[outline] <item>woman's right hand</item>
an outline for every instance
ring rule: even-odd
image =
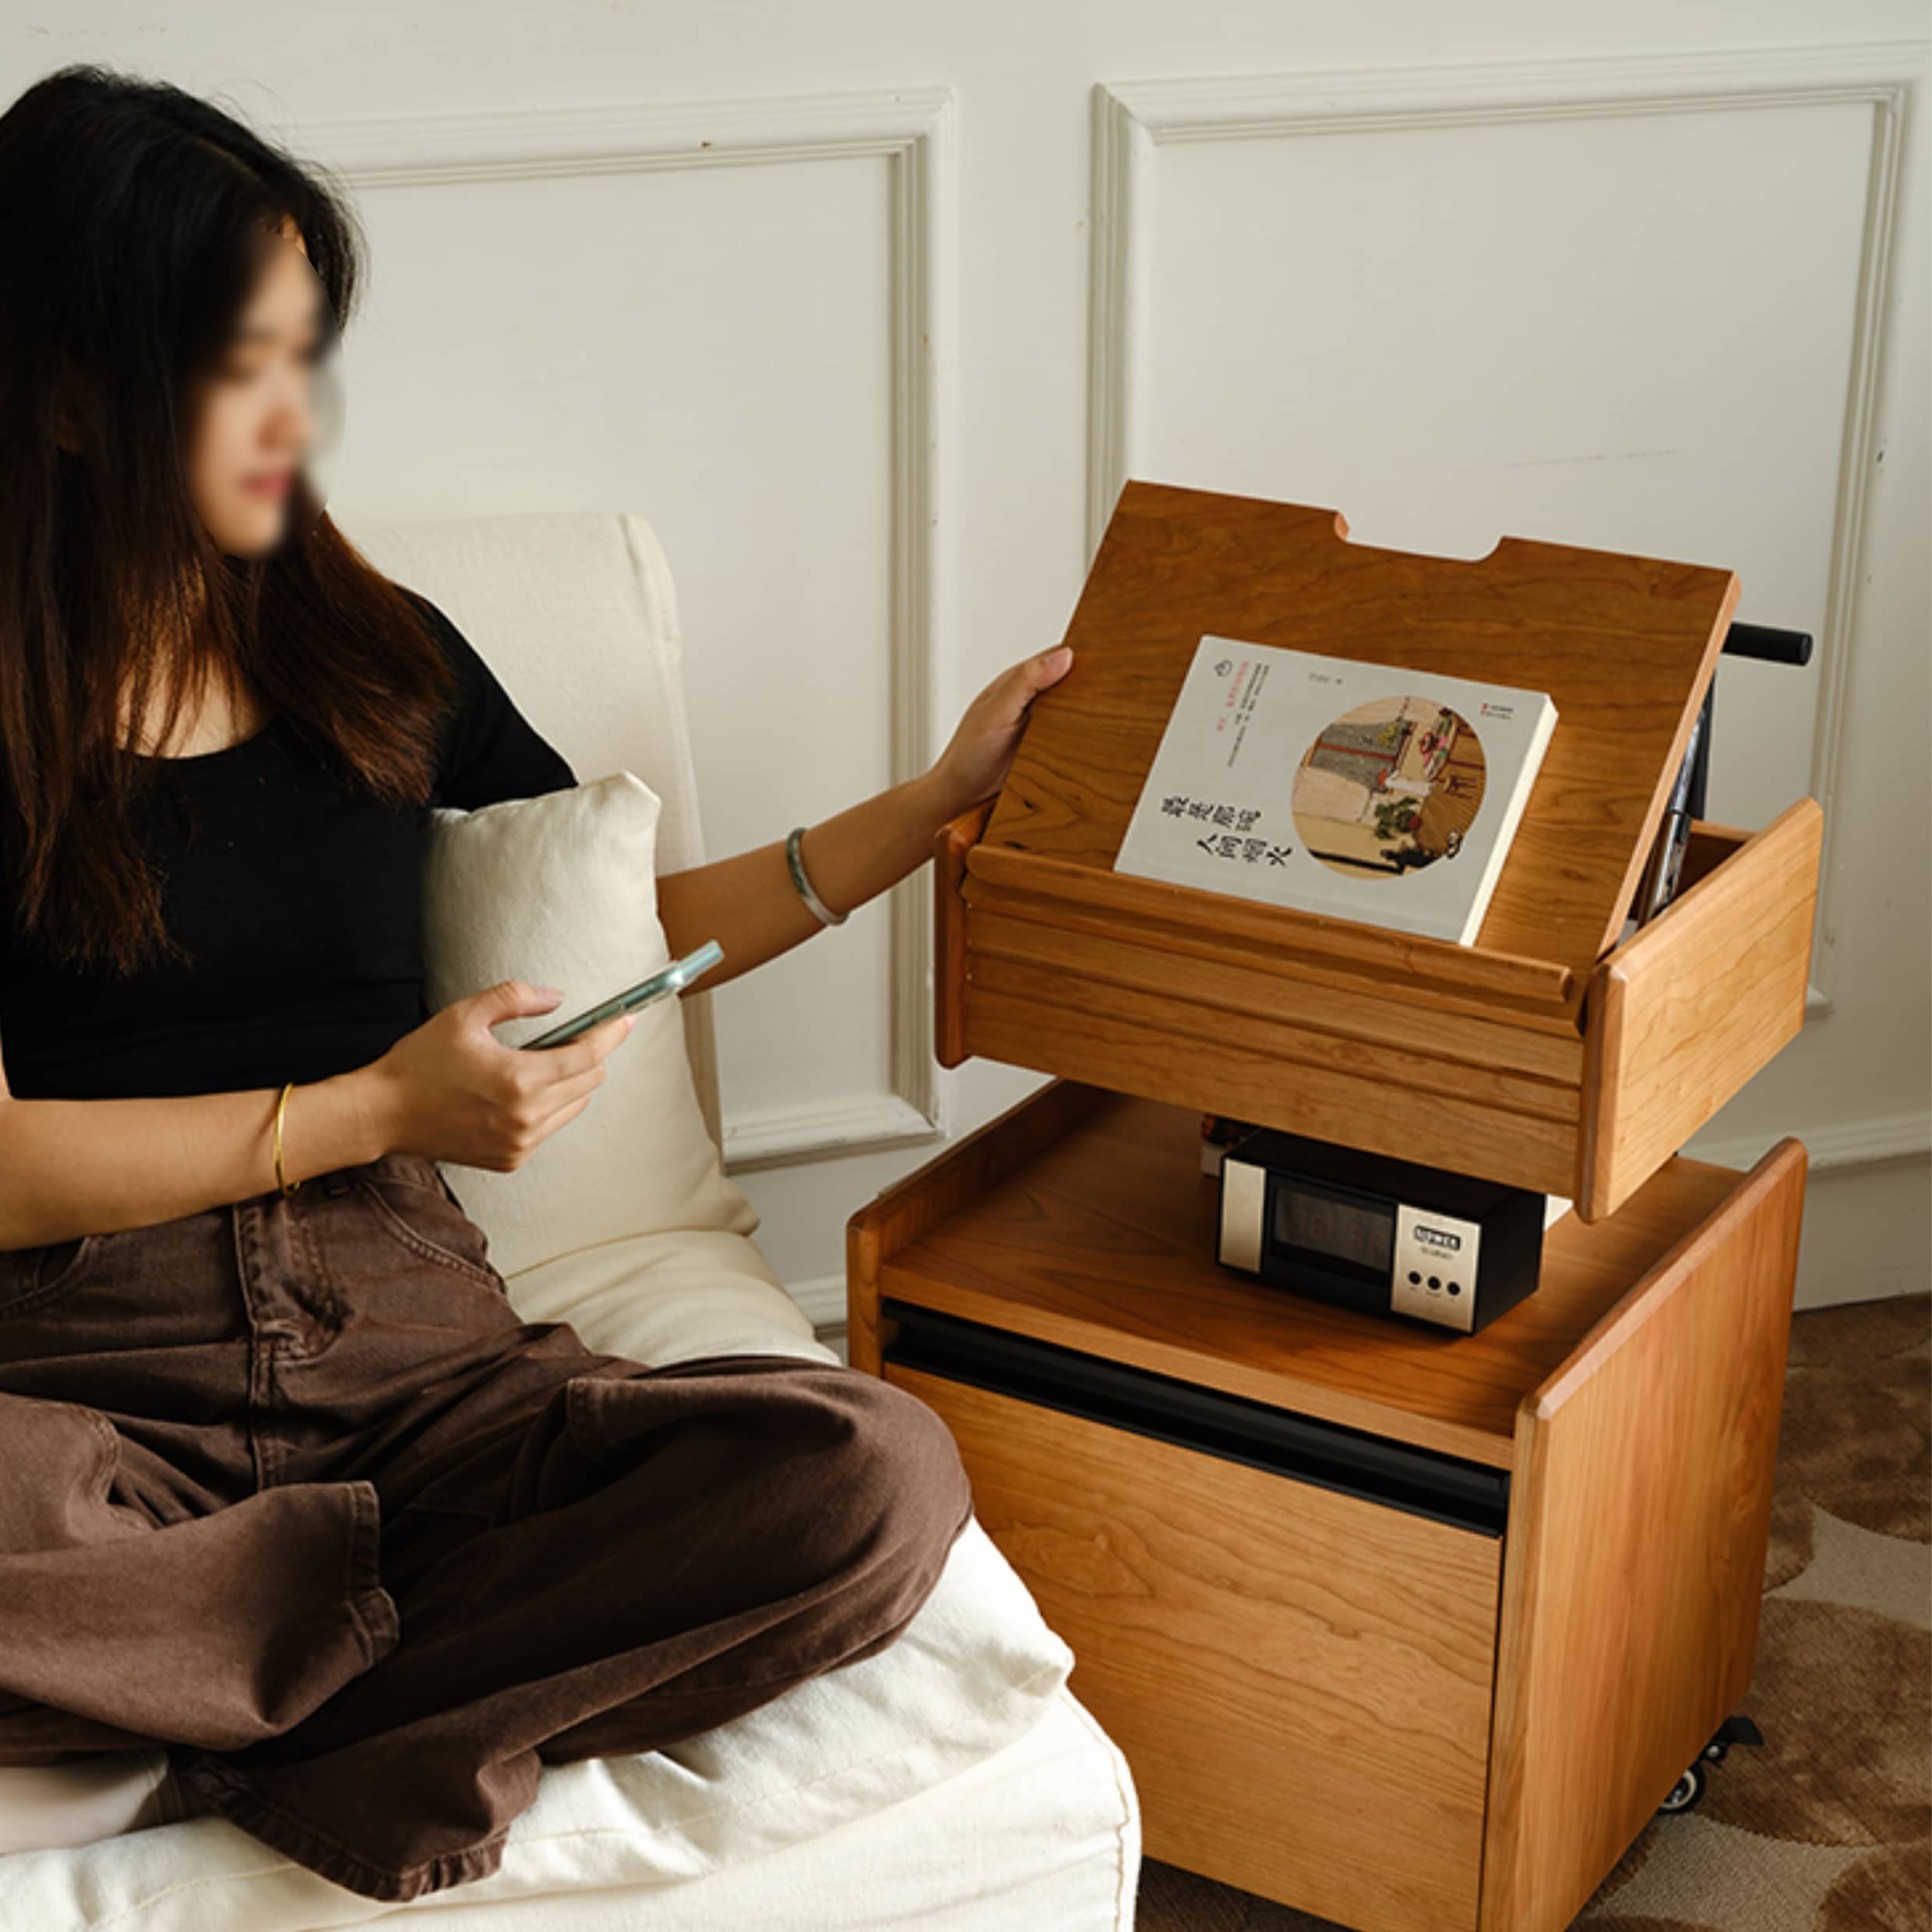
[[[512,1018],[552,1011],[562,996],[516,980],[506,980],[455,1001],[399,1040],[365,1070],[377,1091],[388,1150],[416,1152],[456,1164],[501,1172],[513,1172],[545,1140],[580,1112],[605,1076],[605,1059],[630,1032],[635,1014],[617,1015],[559,1047],[530,1052],[497,1040],[490,1028]]]

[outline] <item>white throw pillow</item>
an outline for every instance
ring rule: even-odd
[[[432,807],[426,830],[422,899],[425,982],[432,1011],[506,978],[562,989],[564,997],[552,1011],[502,1022],[493,1032],[512,1047],[620,992],[668,963],[672,955],[658,916],[654,862],[661,799],[635,773],[622,770],[567,790],[464,810]],[[749,1236],[760,1222],[747,1196],[724,1175],[692,1081],[678,996],[647,1007],[605,1063],[607,1076],[582,1112],[552,1135],[513,1173],[440,1162],[466,1211],[488,1236],[491,1261],[506,1278],[562,1254],[626,1237],[680,1229],[720,1229]]]

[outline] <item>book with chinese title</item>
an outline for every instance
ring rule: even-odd
[[[1468,945],[1475,939],[1558,718],[1548,694],[1384,664],[1331,657],[1207,634],[1200,638],[1115,862],[1116,870]]]

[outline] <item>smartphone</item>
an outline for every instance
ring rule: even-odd
[[[547,1049],[565,1044],[589,1029],[621,1013],[636,1010],[682,989],[724,957],[722,948],[713,940],[619,995],[539,1035],[521,1043],[527,1049]]]

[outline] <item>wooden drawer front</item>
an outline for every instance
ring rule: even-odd
[[[1502,1539],[887,1359],[883,1377],[925,1400],[950,1426],[973,1483],[975,1513],[1077,1657],[1070,1686],[1126,1752],[1141,1796],[1148,1855],[1367,1932],[1456,1932],[1476,1925]]]
[[[1405,1158],[1416,1158],[1416,1119],[1391,1095],[1426,1091],[1430,1133],[1456,1148],[1460,1170],[1574,1198],[1584,1052],[1581,1038],[1446,1012],[1419,1011],[1369,984],[1345,992],[1291,977],[1175,957],[1141,943],[1123,926],[1099,939],[977,908],[970,901],[961,1001],[963,1049],[982,1057]]]
[[[1589,992],[1582,1157],[1574,1196],[1579,1214],[1591,1220],[1606,1218],[1802,1029],[1806,1003],[1821,851],[1822,809],[1809,797],[1799,799],[1718,863],[1598,967]]]
[[[1803,1025],[1817,887],[1823,813],[1804,797],[1759,832],[1698,824],[1676,901],[1581,975],[1557,962],[1454,945],[1158,882],[985,841],[989,806],[977,806],[941,829],[935,884],[936,1053],[944,1066],[977,1056],[1104,1088],[1571,1198],[1581,1221],[1606,1219],[1790,1040]],[[1407,1104],[1418,1091],[1430,1096],[1426,1123]]]

